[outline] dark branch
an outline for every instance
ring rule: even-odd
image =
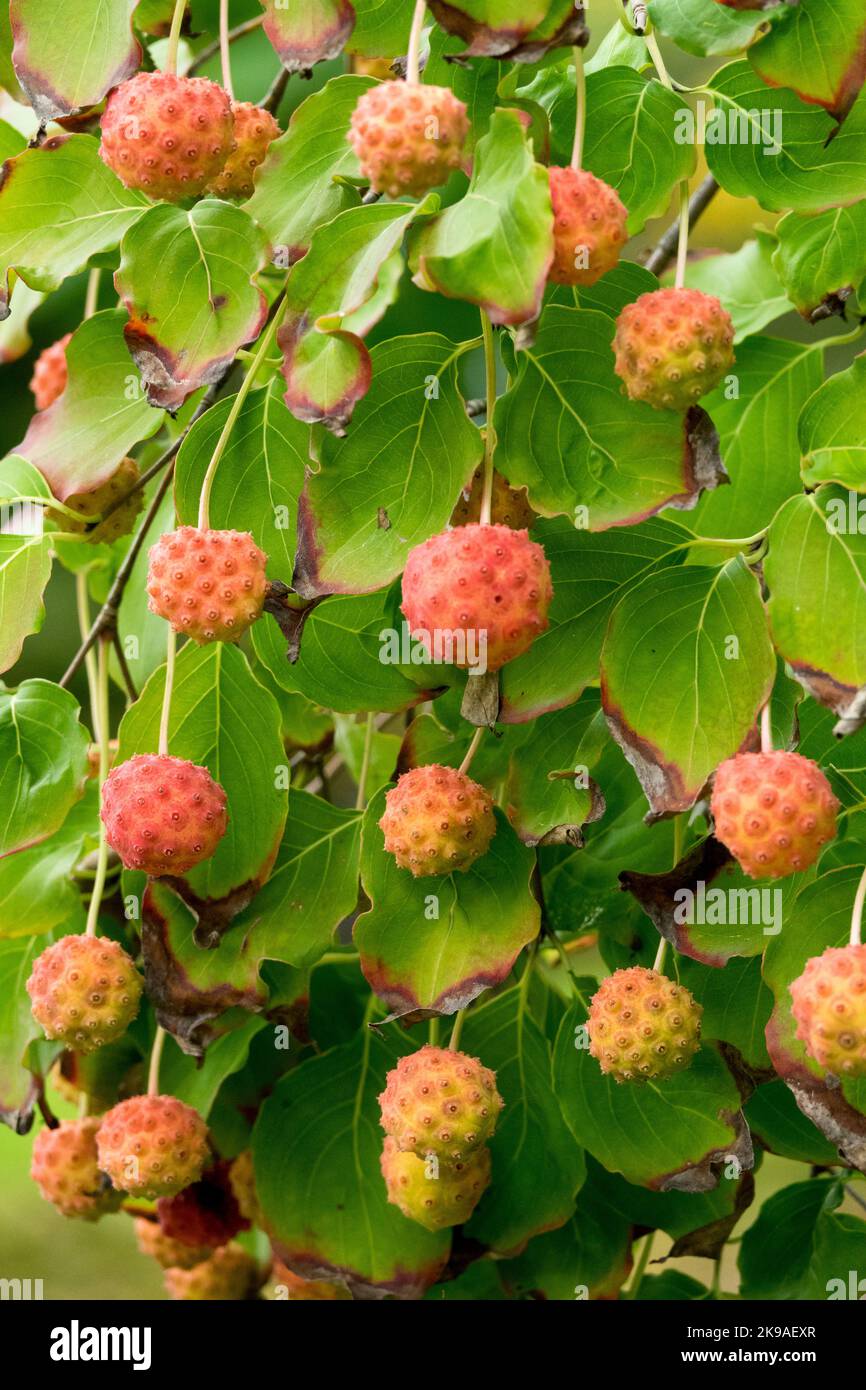
[[[196,53],[186,71],[186,75],[191,75],[220,51],[220,41],[217,39]],[[231,43],[260,27],[265,17],[263,14],[236,26],[228,31],[228,39]]]

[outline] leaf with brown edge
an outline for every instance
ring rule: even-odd
[[[378,823],[384,809],[386,789],[381,790],[368,806],[362,830],[361,881],[372,905],[356,921],[354,937],[365,977],[393,1014],[408,1023],[420,1017],[457,1013],[485,990],[505,980],[522,948],[539,933],[540,911],[529,885],[536,858],[517,838],[500,811],[496,810],[497,829],[489,848],[466,872],[415,878],[384,849],[384,837]]]
[[[601,655],[602,702],[611,732],[635,770],[650,804],[650,818],[691,808],[719,763],[755,742],[755,717],[770,695],[777,668],[757,580],[741,555],[719,568],[681,566],[656,572],[648,583],[627,593],[612,615]]]
[[[152,409],[139,391],[130,392],[130,362],[123,335],[124,316],[122,310],[105,310],[84,321],[74,333],[66,351],[68,379],[65,391],[52,405],[32,417],[26,435],[15,451],[38,469],[50,485],[53,495],[61,502],[78,493],[90,491],[106,482],[135,444],[152,436],[163,425],[163,412]]]
[[[467,47],[458,57],[496,57],[503,61],[540,62],[549,51],[560,47],[585,46],[589,40],[584,4],[571,0],[481,0],[460,0],[457,4],[444,0],[430,0],[430,8],[441,28],[463,40]]]
[[[227,1025],[222,1016],[236,1007],[259,1012],[267,1001],[267,991],[258,974],[258,961],[246,951],[245,937],[238,932],[221,941],[218,950],[205,950],[195,942],[197,917],[166,882],[150,880],[142,902],[142,956],[146,990],[159,1024],[171,1034],[185,1053],[199,1058]]]
[[[583,529],[595,532],[618,526],[632,526],[668,507],[690,510],[704,491],[727,481],[712,420],[696,405],[683,416],[628,400],[615,373],[612,346],[615,324],[607,314],[552,303],[544,310],[534,344],[516,355],[505,351],[512,379],[508,391],[498,399],[495,418],[498,441],[498,465],[513,487],[526,487],[531,506],[546,516],[566,515]]]
[[[431,197],[417,205],[384,202],[347,209],[313,234],[309,250],[290,276],[286,297],[287,314],[278,334],[278,343],[284,355],[285,403],[297,419],[310,423],[321,422],[342,436],[357,402],[369,389],[372,378],[372,361],[362,341],[396,296],[403,269],[400,247],[405,231],[415,218],[438,207],[438,199]]]
[[[866,536],[859,531],[858,496],[832,485],[790,499],[779,511],[771,524],[764,573],[769,592],[768,612],[774,644],[796,678],[813,697],[839,715],[846,716],[866,678]],[[846,391],[848,372],[832,377],[810,400],[801,419],[801,438],[814,444],[812,459],[828,457],[831,451],[844,463],[845,451],[842,441],[848,437],[854,454],[854,441],[861,426]]]
[[[791,1010],[790,983],[801,975],[809,959],[821,955],[826,948],[848,945],[852,905],[862,870],[862,861],[823,869],[815,879],[802,888],[786,915],[783,932],[770,940],[764,960],[764,979],[775,997],[775,1008],[766,1029],[767,1046],[775,1069],[789,1087],[801,1111],[838,1150],[843,1160],[866,1173],[866,1079],[838,1081],[827,1077],[796,1036],[796,1024]]]
[[[287,5],[284,0],[260,0],[265,15],[263,27],[283,66],[291,73],[308,71],[317,63],[338,57],[352,32],[355,22],[355,10],[349,0],[306,0],[302,3]]]
[[[866,79],[866,15],[861,0],[799,0],[798,4],[784,9],[763,37],[749,47],[748,58],[755,71],[770,87],[789,87],[806,101],[820,104],[841,120],[847,113]]]
[[[577,1140],[610,1172],[620,1172],[629,1182],[663,1192],[708,1193],[718,1186],[733,1158],[743,1171],[752,1168],[753,1156],[749,1132],[740,1111],[740,1096],[734,1080],[714,1047],[702,1047],[690,1066],[661,1082],[619,1083],[604,1074],[582,1040],[587,1010],[576,1003],[562,1019],[553,1056],[553,1083],[566,1120]]]
[[[279,1082],[260,1110],[252,1141],[257,1195],[276,1256],[300,1277],[342,1282],[357,1299],[417,1299],[437,1280],[447,1261],[451,1243],[450,1231],[429,1232],[389,1203],[380,1170],[382,1143],[378,1097],[399,1057],[413,1050],[413,1042],[396,1028],[383,1035],[366,1027],[349,1042],[303,1062]]]
[[[263,233],[242,209],[208,197],[189,210],[162,203],[150,209],[124,236],[115,284],[130,317],[123,333],[130,353],[139,370],[149,403],[175,412],[197,388],[217,382],[241,346],[256,339],[267,318],[267,301],[253,278],[267,266],[267,244]]]
[[[529,846],[563,844],[582,846],[582,827],[603,818],[605,808],[603,790],[589,775],[590,768],[594,767],[607,741],[607,730],[595,690],[565,709],[543,716],[534,722],[527,738],[521,741],[511,756],[506,787],[506,804],[509,820],[522,841]]]
[[[136,73],[142,54],[131,24],[138,0],[75,0],[64,0],[61,24],[55,8],[41,0],[12,0],[10,14],[14,44],[11,56],[16,75],[41,124],[99,103],[110,90]],[[70,37],[77,34],[92,36],[88,42],[78,42]]]
[[[41,1035],[41,1030],[31,1013],[31,1002],[25,988],[25,983],[31,972],[34,960],[50,941],[43,936],[11,938],[0,936],[0,1051],[0,1120],[18,1134],[26,1133],[32,1123],[32,1113],[39,1091],[39,1082],[25,1066],[25,1059],[30,1043]]]

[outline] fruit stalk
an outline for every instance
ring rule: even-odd
[[[159,1095],[159,1073],[161,1058],[166,1034],[163,1026],[157,1025],[150,1056],[148,1076],[147,1095],[152,1097]]]
[[[584,144],[586,120],[586,77],[583,56],[583,50],[579,47],[575,46],[573,50],[573,58],[575,70],[576,98],[576,115],[575,132],[571,160],[571,167],[576,171],[582,167],[583,148]]]
[[[479,521],[481,525],[490,525],[491,519],[493,480],[493,460],[496,444],[493,421],[496,401],[496,359],[492,325],[488,314],[482,309],[481,318],[485,363],[486,395],[486,415],[484,432],[483,485]]]
[[[176,632],[169,624],[167,628],[166,651],[166,673],[159,733],[158,751],[161,756],[167,756],[169,751],[169,726],[171,703],[173,689],[176,651]]]
[[[109,772],[109,730],[108,659],[110,639],[104,636],[99,641],[96,686],[97,697],[96,707],[93,711],[95,731],[99,744],[99,784],[100,792]],[[100,821],[98,850],[96,872],[88,912],[85,932],[86,936],[95,936],[101,902],[107,873],[108,849],[104,823]]]
[[[855,896],[852,912],[849,945],[858,946],[862,941],[862,923],[864,904],[866,900],[866,867],[862,873]]]
[[[166,54],[165,71],[172,75],[176,75],[177,71],[178,52],[181,29],[186,9],[186,0],[175,0],[175,8],[173,13]]]
[[[229,26],[229,0],[220,0],[219,25],[220,48],[222,83],[224,89],[232,100],[234,98],[234,92],[232,83],[230,49]]]
[[[412,20],[407,55],[406,82],[412,84],[417,84],[420,79],[420,47],[421,37],[426,10],[426,0],[417,0]]]

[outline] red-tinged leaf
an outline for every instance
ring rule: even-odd
[[[748,49],[748,58],[755,70],[768,85],[791,88],[805,100],[822,105],[840,120],[847,113],[866,79],[866,13],[861,0],[801,0],[796,7],[789,5],[776,20],[765,36]]]
[[[458,0],[457,4],[444,0],[431,0],[430,7],[438,23],[445,31],[462,39],[468,45],[460,57],[496,57],[504,61],[539,62],[549,51],[560,47],[585,45],[589,40],[584,4],[570,0],[503,0]]]
[[[151,404],[175,411],[198,388],[218,380],[240,346],[256,339],[267,317],[267,301],[253,279],[267,265],[267,245],[263,234],[244,211],[215,199],[205,199],[189,210],[162,204],[151,208],[125,236],[121,248],[121,263],[115,277],[116,287],[131,317],[123,332]]]
[[[284,67],[290,72],[303,72],[312,68],[316,63],[335,58],[340,54],[354,27],[355,11],[349,0],[299,0],[286,5],[285,0],[260,0],[265,13],[264,30]]]
[[[41,0],[12,0],[10,12],[14,43],[12,59],[16,75],[41,123],[100,103],[110,89],[132,76],[140,66],[141,49],[133,34],[132,17],[138,0],[64,0],[61,23],[55,8]]]
[[[486,989],[504,981],[522,948],[538,934],[541,913],[529,887],[536,856],[520,843],[501,813],[497,811],[497,829],[488,851],[466,871],[442,877],[415,878],[387,853],[378,823],[384,809],[384,788],[369,805],[363,826],[361,876],[372,907],[356,921],[355,938],[366,979],[395,1015],[409,1022],[422,1017],[456,1013]]]

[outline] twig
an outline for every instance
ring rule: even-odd
[[[130,671],[119,633],[115,630],[112,636],[112,640],[121,675],[129,700],[134,703],[138,697],[137,690]]]
[[[261,104],[262,108],[271,114],[275,115],[285,93],[289,78],[289,71],[282,67],[276,77],[267,95]]]
[[[681,219],[679,215],[666,231],[657,245],[644,262],[646,268],[657,276],[661,275],[676,254],[680,236]],[[688,210],[689,224],[692,228],[711,202],[720,187],[712,175],[708,175],[699,186],[689,201]]]
[[[220,39],[217,39],[196,53],[186,70],[186,75],[190,75],[219,53],[221,49]],[[227,38],[229,44],[262,26],[265,16],[263,14],[239,24],[228,31]]]

